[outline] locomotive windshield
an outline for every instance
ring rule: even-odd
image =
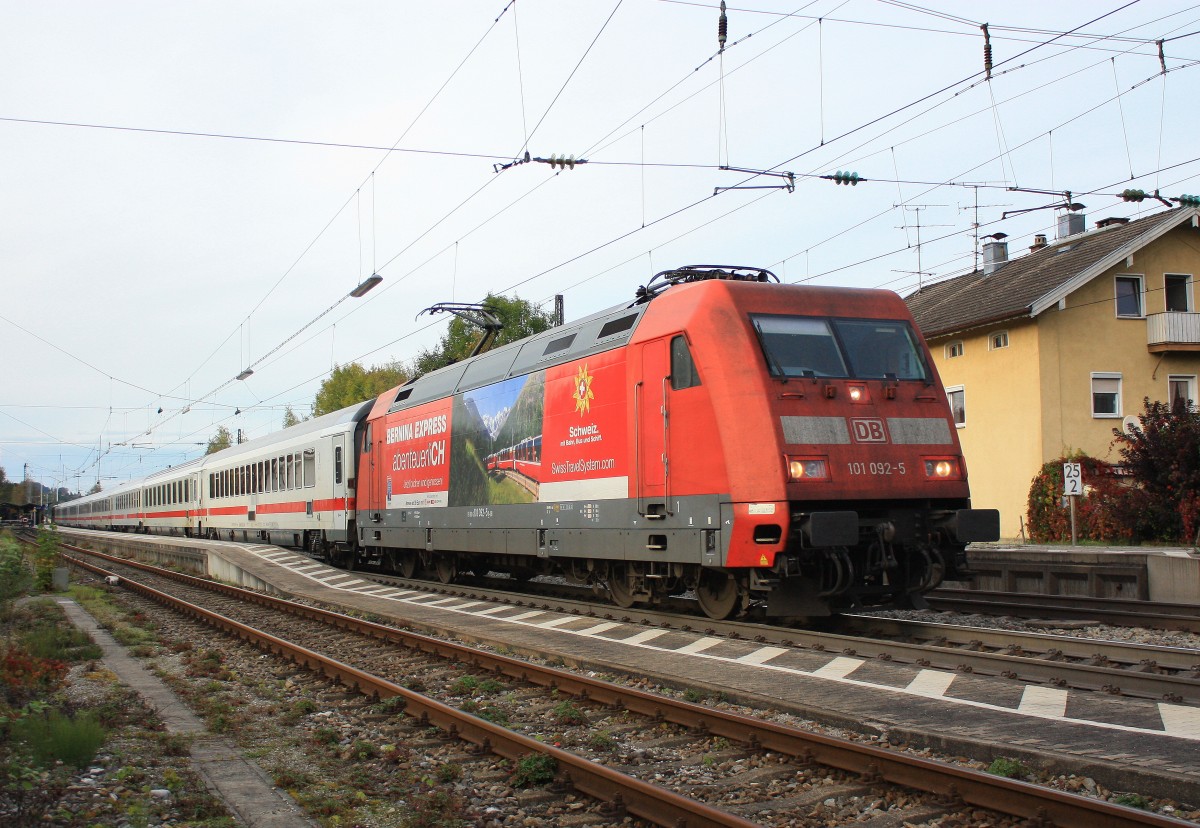
[[[928,372],[916,338],[909,324],[902,320],[847,319],[765,315],[752,315],[751,320],[761,344],[772,375],[787,377],[818,377],[872,379],[927,380]]]

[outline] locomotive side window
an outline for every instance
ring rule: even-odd
[[[692,358],[686,339],[682,335],[671,338],[671,386],[674,391],[701,385],[701,381]]]
[[[847,377],[848,373],[828,320],[816,318],[771,316],[753,316],[752,321],[773,375],[793,376]]]

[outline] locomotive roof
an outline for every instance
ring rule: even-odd
[[[547,330],[480,355],[425,374],[394,390],[384,393],[392,395],[388,407],[390,411],[400,410],[493,383],[515,375],[521,375],[619,347],[629,340],[647,306],[622,304]]]

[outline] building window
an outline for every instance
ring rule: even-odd
[[[1098,418],[1121,418],[1121,373],[1092,373],[1091,378],[1092,406],[1092,416]]]
[[[1171,375],[1168,379],[1168,400],[1172,411],[1177,412],[1185,410],[1196,410],[1196,375]]]
[[[955,341],[946,345],[946,356],[948,359],[962,356],[964,352],[964,345],[962,341]]]
[[[1007,331],[999,331],[990,335],[989,340],[989,350],[995,350],[1009,347],[1009,335]]]
[[[1164,274],[1165,308],[1167,312],[1190,312],[1191,277],[1183,274]]]
[[[954,386],[946,388],[948,400],[954,421],[957,427],[961,428],[966,425],[965,416],[965,394],[963,386]]]
[[[1116,312],[1117,317],[1138,318],[1143,317],[1142,284],[1142,278],[1138,276],[1115,276]]]

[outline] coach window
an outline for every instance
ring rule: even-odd
[[[303,470],[304,476],[303,478],[305,487],[312,487],[316,485],[315,474],[315,449],[304,449],[303,456]]]
[[[294,487],[300,490],[303,486],[303,481],[301,461],[301,454],[293,454]]]
[[[671,385],[673,390],[679,390],[702,385],[686,340],[684,336],[680,335],[674,337],[671,341]]]
[[[339,484],[342,483],[343,476],[342,453],[342,446],[335,446],[334,461],[335,483]]]

